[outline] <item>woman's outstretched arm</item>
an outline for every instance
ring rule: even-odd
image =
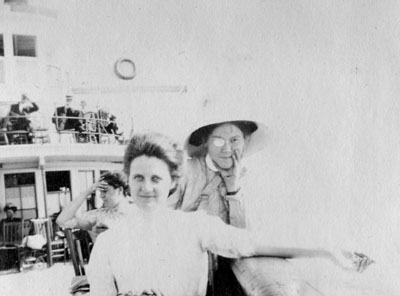
[[[374,263],[374,261],[364,254],[358,252],[354,252],[346,251],[338,249],[330,250],[321,248],[315,249],[309,248],[275,247],[267,246],[263,244],[256,244],[255,249],[255,256],[260,256],[277,257],[290,259],[291,258],[321,258],[329,260],[343,269],[348,270],[352,270],[360,272],[364,271],[370,264]]]

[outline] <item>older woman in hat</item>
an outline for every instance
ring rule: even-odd
[[[243,187],[246,174],[246,170],[242,164],[242,159],[264,148],[267,142],[267,127],[259,122],[244,120],[234,120],[214,123],[203,126],[192,132],[187,139],[185,144],[188,154],[191,158],[188,162],[185,175],[175,193],[168,199],[171,207],[185,211],[193,211],[202,210],[211,215],[218,216],[226,223],[241,228],[249,228],[246,216],[246,203],[251,202],[251,197],[247,196]],[[272,258],[264,259],[263,270],[268,276],[263,284],[267,288],[268,292],[273,294],[298,295],[296,290],[302,290],[301,295],[321,295],[311,285],[299,279],[294,270],[288,261],[282,258]],[[241,274],[240,270],[246,270],[255,266],[247,266],[247,262],[236,261],[232,263],[219,257],[217,264],[213,264],[214,268],[218,265],[218,269],[214,275],[215,280],[225,283],[216,286],[227,286],[238,285],[231,271],[231,265],[234,272]],[[219,295],[225,294],[230,295],[235,288],[229,291],[217,291]]]
[[[187,211],[205,210],[208,214],[219,216],[223,221],[236,227],[245,228],[247,223],[246,219],[244,194],[242,188],[246,170],[242,165],[242,158],[261,150],[266,144],[266,126],[259,122],[243,120],[236,120],[210,124],[200,127],[190,134],[185,144],[188,154],[191,158],[188,163],[186,174],[179,187],[169,201],[171,207]]]

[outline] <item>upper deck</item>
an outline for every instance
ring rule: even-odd
[[[121,162],[126,141],[123,134],[108,127],[117,123],[108,119],[105,114],[90,112],[75,117],[61,116],[53,116],[49,117],[34,113],[25,116],[13,114],[10,111],[7,116],[0,117],[1,126],[0,133],[0,160],[1,168],[14,167],[19,166],[23,163],[29,166],[29,164],[37,167],[46,164],[46,168],[52,163],[68,161],[91,162]],[[76,127],[66,129],[66,127]]]

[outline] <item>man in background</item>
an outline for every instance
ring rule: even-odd
[[[40,110],[37,104],[31,101],[26,94],[22,94],[20,102],[11,105],[9,114],[10,122],[10,130],[19,130],[30,131],[30,121],[28,115],[34,112]]]
[[[67,95],[66,98],[65,105],[63,106],[57,107],[52,119],[52,121],[56,126],[57,131],[68,130],[74,130],[79,132],[83,131],[82,123],[79,119],[80,115],[80,111],[76,110],[72,107],[73,99],[72,95]]]

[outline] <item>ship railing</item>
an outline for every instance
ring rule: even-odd
[[[97,118],[93,113],[86,115],[77,117],[63,116],[45,116],[37,112],[26,115],[11,114],[7,116],[0,117],[0,145],[31,144],[44,144],[48,143],[67,144],[80,144],[84,143],[97,144],[110,144],[114,145],[125,144],[125,139],[122,133],[115,133],[109,126],[112,121],[104,118]]]

